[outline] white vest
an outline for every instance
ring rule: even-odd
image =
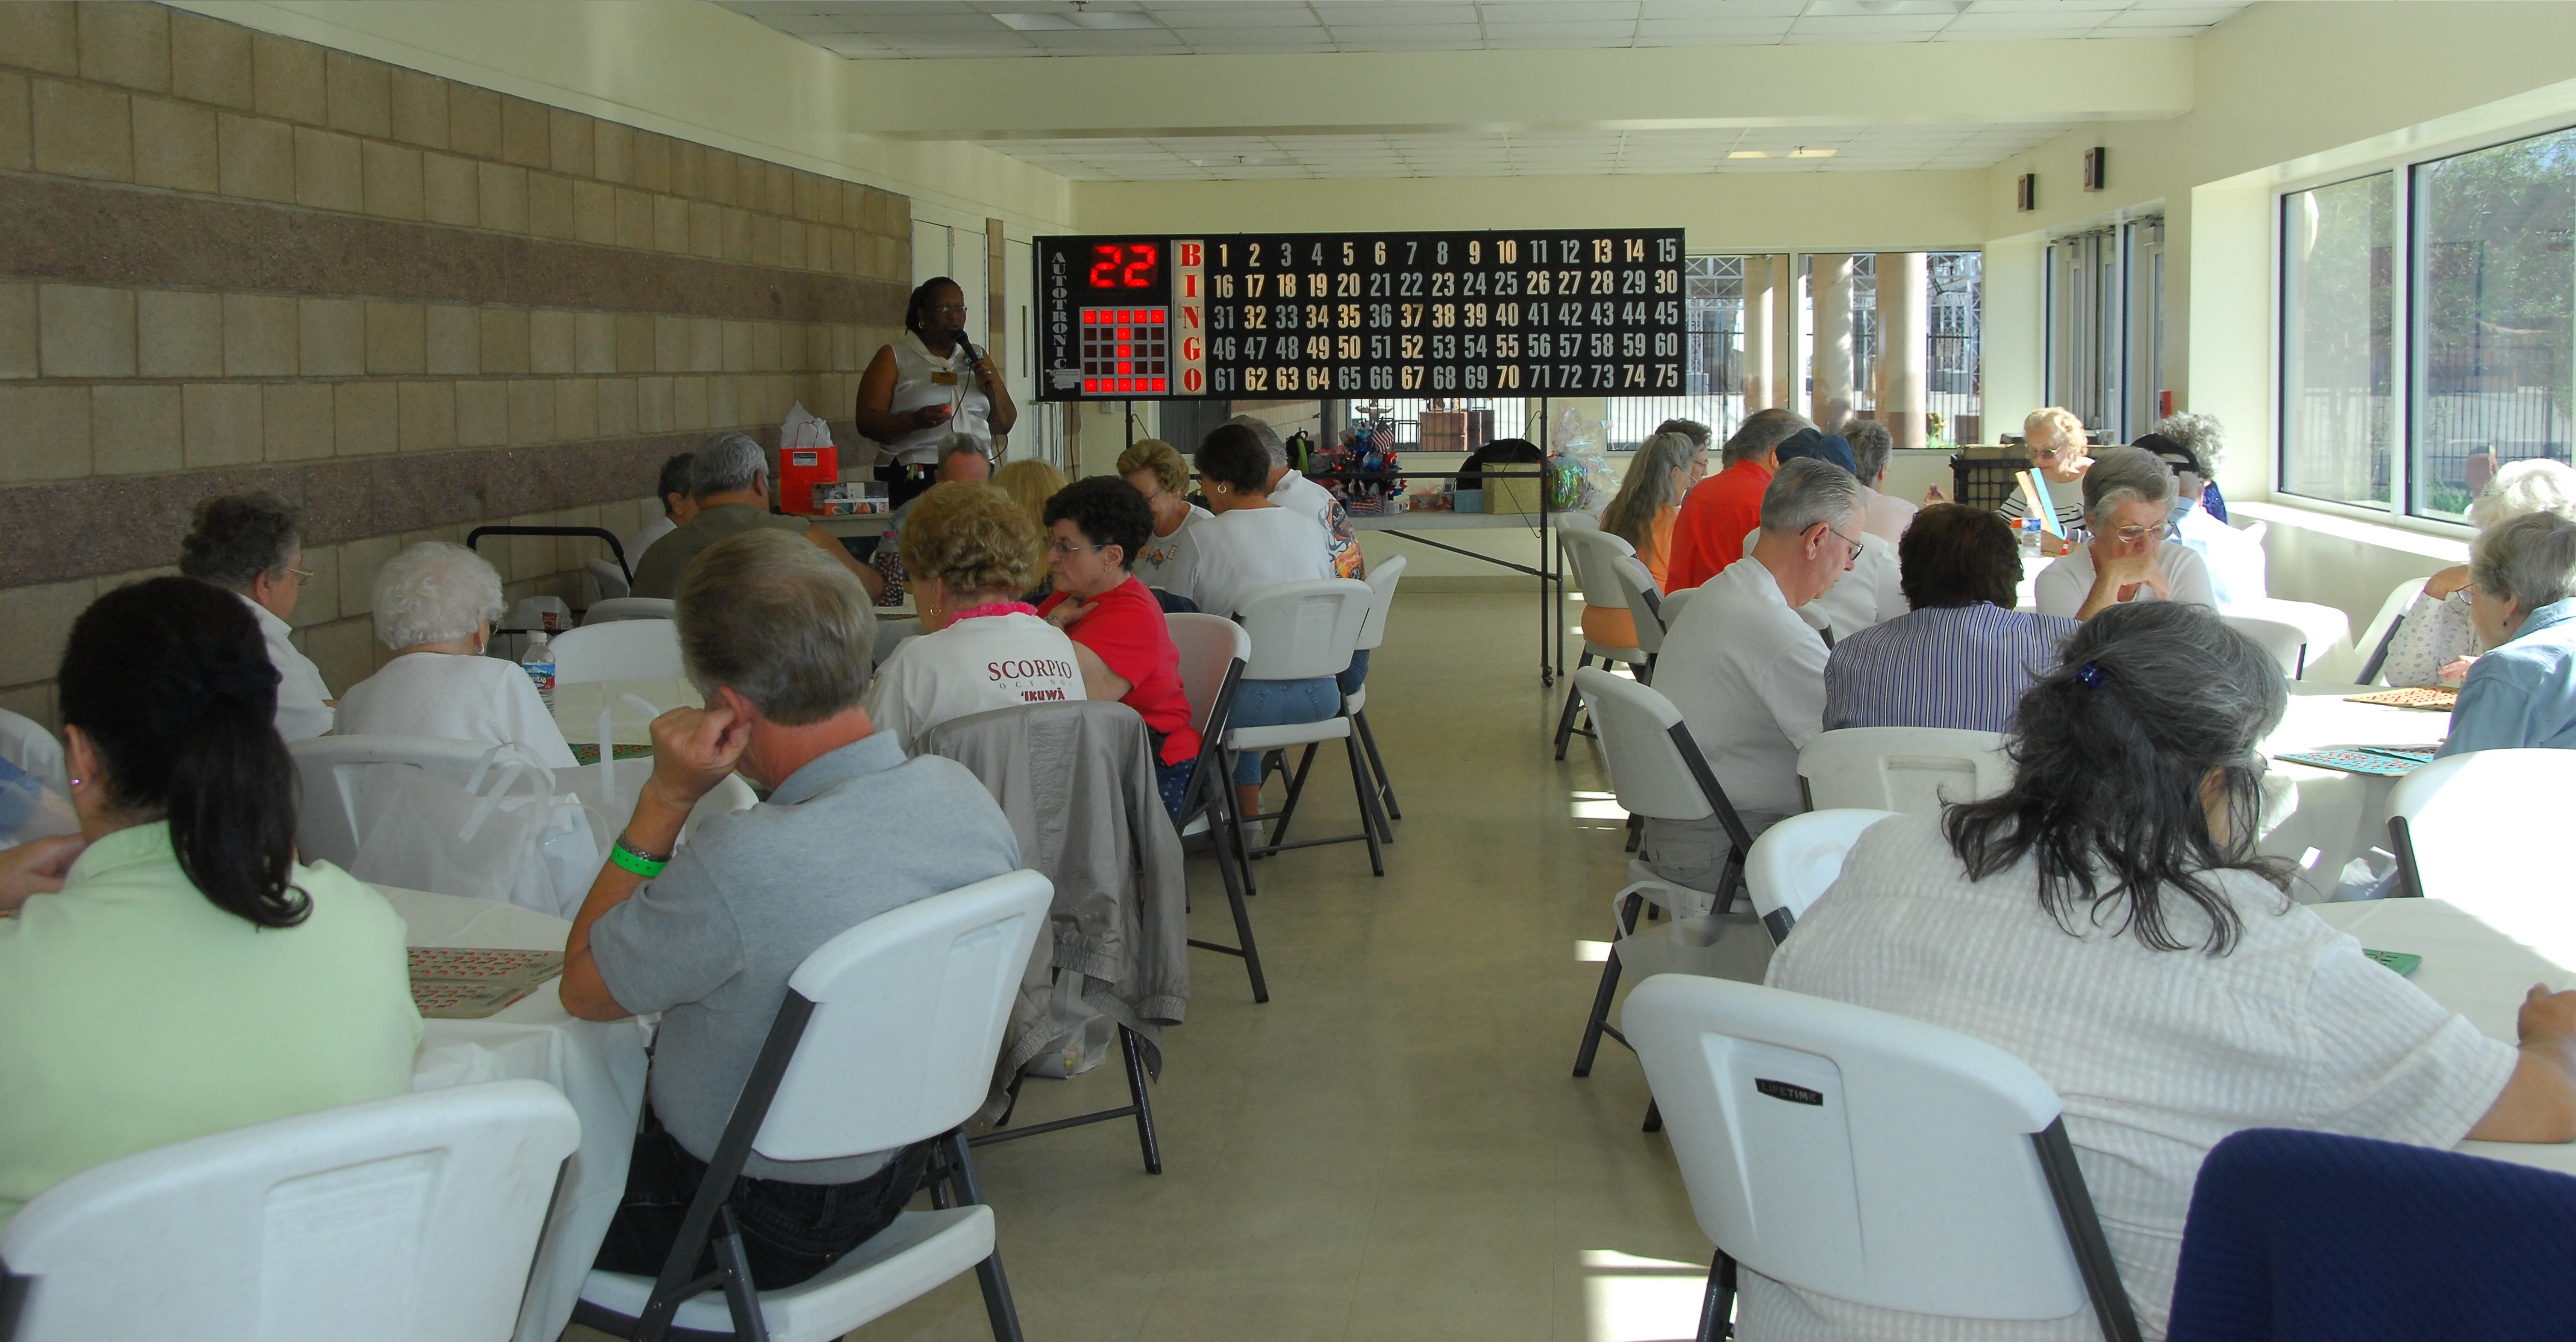
[[[956,413],[946,422],[899,436],[882,444],[879,460],[928,465],[935,464],[938,444],[952,431],[980,442],[989,454],[992,436],[989,424],[990,400],[981,390],[966,359],[963,341],[944,361],[928,351],[917,334],[907,330],[888,346],[895,358],[897,377],[889,409],[897,415],[932,406],[952,406]]]

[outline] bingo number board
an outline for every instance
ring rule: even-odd
[[[1038,238],[1040,398],[1049,400],[1388,395],[1677,395],[1683,390],[1683,232],[1677,228],[1644,230],[1076,237]]]

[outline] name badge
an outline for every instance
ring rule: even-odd
[[[934,384],[951,386],[956,385],[960,382],[959,375],[954,372],[942,371],[932,373],[931,379]]]

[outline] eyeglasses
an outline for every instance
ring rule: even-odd
[[[2144,527],[2135,526],[2118,528],[2112,534],[2121,544],[2132,545],[2139,544],[2150,535],[2162,538],[2170,536],[2174,529],[2170,523],[2162,526]]]
[[[1844,543],[1848,547],[1844,567],[1845,571],[1851,571],[1856,565],[1857,557],[1862,549],[1861,543],[1843,534],[1829,525],[1825,525],[1826,531]]]
[[[309,581],[315,576],[312,570],[296,567],[291,565],[286,567],[285,572],[300,582]]]
[[[925,309],[928,313],[936,314],[962,316],[967,313],[968,308],[962,305],[932,305]]]
[[[1048,550],[1055,555],[1069,557],[1078,553],[1103,549],[1105,545],[1084,545],[1076,544],[1060,539],[1050,541]]]

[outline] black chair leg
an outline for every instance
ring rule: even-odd
[[[976,1269],[996,1342],[1025,1342],[1000,1258],[998,1246]],[[976,1205],[983,1201],[974,1174],[967,1142],[961,1131],[951,1131],[944,1140],[948,1174],[939,1183],[952,1184],[959,1202]],[[933,1186],[934,1203],[943,1203],[942,1189],[936,1182]]]
[[[1634,853],[1639,850],[1645,826],[1645,817],[1632,813],[1626,822],[1627,834],[1625,852]]]
[[[1616,1033],[1609,1030],[1607,1019],[1621,973],[1621,968],[1614,945],[1604,960],[1604,968],[1589,1015],[1573,1072],[1576,1078],[1587,1077],[1592,1068],[1600,1040],[1605,1033]],[[1621,911],[1621,936],[1634,925],[1643,902],[1642,895],[1630,894]]]
[[[1562,761],[1565,757],[1569,741],[1574,729],[1576,716],[1581,707],[1581,694],[1569,675],[1567,685],[1566,698],[1554,738],[1555,759]],[[1590,654],[1585,652],[1579,655],[1576,670],[1589,665]]]
[[[740,1231],[731,1206],[727,1205],[718,1212],[718,1233],[712,1245],[720,1279],[739,1342],[768,1342],[768,1334],[748,1264]]]
[[[1223,767],[1223,776],[1215,782],[1215,789],[1211,794],[1213,805],[1222,807],[1224,817],[1211,823],[1223,823],[1229,827],[1234,838],[1232,859],[1237,865],[1242,885],[1247,896],[1257,894],[1250,862],[1252,843],[1245,827],[1248,821],[1241,811],[1234,794],[1233,769],[1237,756],[1221,751],[1218,758]],[[1219,860],[1226,860],[1221,851]]]
[[[1124,1026],[1120,1026],[1122,1058],[1133,1103],[1136,1108],[1136,1124],[1146,1172],[1158,1176],[1163,1170],[1138,1036]]]
[[[1715,1254],[1707,1281],[1697,1338],[1702,1342],[1720,1342],[1731,1335],[1733,1307],[1737,1289],[1736,1263],[1722,1249]]]
[[[1308,742],[1305,747],[1297,767],[1289,776],[1288,794],[1268,836],[1268,845],[1275,846],[1284,842],[1287,829],[1293,817],[1318,748],[1318,743]]]
[[[1364,764],[1359,745],[1354,736],[1346,735],[1344,740],[1364,834],[1375,876],[1383,878],[1384,872],[1379,835],[1386,823],[1377,811],[1373,783]]]
[[[1237,945],[1231,947],[1195,939],[1188,940],[1189,945],[1239,956],[1245,961],[1256,1005],[1269,1001],[1265,977],[1245,902],[1242,883],[1238,878],[1238,856],[1229,849],[1228,836],[1237,833],[1230,823],[1222,821],[1211,811],[1210,816],[1210,833],[1217,850],[1215,855],[1226,890],[1238,937]]]
[[[1388,818],[1398,820],[1402,818],[1396,795],[1382,762],[1379,750],[1363,709],[1354,715],[1355,726],[1360,735],[1374,775],[1377,779],[1384,811]]]
[[[1662,1130],[1663,1124],[1658,1102],[1650,1099],[1650,1104],[1641,1128],[1643,1132],[1651,1134]]]

